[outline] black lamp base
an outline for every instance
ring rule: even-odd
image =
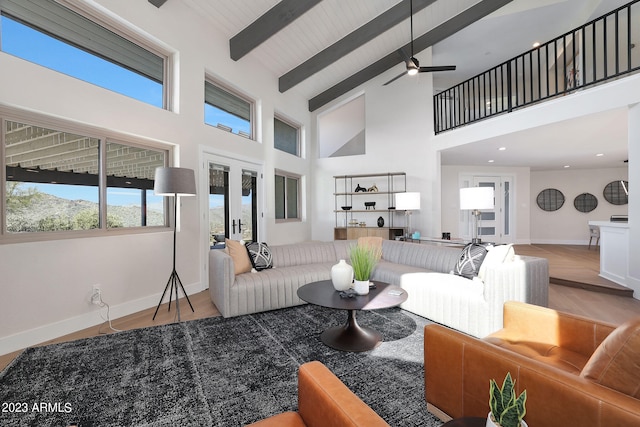
[[[171,307],[171,303],[173,295],[175,288],[175,299],[178,322],[180,322],[180,310],[179,305],[178,284],[181,289],[193,313],[194,309],[184,288],[177,272],[174,268],[165,287],[164,291],[154,314],[153,320],[155,320],[157,313],[166,293],[170,288],[168,311],[170,311]]]

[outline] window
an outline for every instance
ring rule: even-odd
[[[277,171],[275,175],[275,204],[276,222],[283,222],[293,220],[300,220],[300,206],[299,202],[300,186],[300,177],[298,176]]]
[[[291,123],[277,117],[274,117],[274,146],[275,148],[299,157],[300,155],[300,147],[299,138],[300,132],[299,127],[292,124]]]
[[[3,123],[4,165],[6,169],[4,223],[4,234],[57,232],[165,225],[165,211],[163,198],[153,194],[155,168],[167,164],[168,150],[141,147],[121,142],[113,142],[104,137],[92,135],[87,132],[70,132],[13,120],[0,119]],[[102,174],[102,157],[107,168]],[[102,199],[101,194],[106,194],[106,200]]]
[[[253,139],[253,103],[243,97],[217,85],[205,80],[205,123],[247,138]]]
[[[161,108],[164,107],[165,58],[142,47],[101,26],[52,0],[0,0],[0,37],[2,51],[57,71]]]

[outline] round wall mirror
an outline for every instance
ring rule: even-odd
[[[575,197],[574,202],[574,207],[579,211],[585,213],[591,212],[597,207],[598,203],[597,198],[593,195],[589,193],[583,193]]]
[[[564,203],[565,198],[562,192],[556,189],[549,188],[541,191],[537,197],[537,205],[542,209],[549,212],[557,210],[561,208]]]
[[[611,182],[605,186],[603,193],[604,198],[610,203],[616,205],[623,205],[628,203],[628,190],[629,186],[628,181],[619,180]]]

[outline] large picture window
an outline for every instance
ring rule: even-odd
[[[205,81],[205,123],[223,130],[248,138],[253,139],[253,116],[254,104],[244,97],[209,81]]]
[[[274,147],[279,150],[286,152],[299,157],[300,155],[300,131],[299,127],[286,120],[276,117],[274,117]]]
[[[162,226],[166,225],[164,199],[153,194],[155,168],[167,165],[168,151],[121,142],[114,142],[103,136],[90,135],[90,132],[70,132],[15,120],[2,120],[3,126],[5,181],[4,190],[3,234],[10,235],[50,232],[61,232],[153,226]]]
[[[165,66],[166,58],[130,40],[51,0],[0,0],[0,46],[2,51],[40,65],[161,108],[165,108]]]
[[[276,222],[295,221],[300,221],[300,177],[296,175],[291,174],[280,171],[276,171],[275,176],[275,204]]]

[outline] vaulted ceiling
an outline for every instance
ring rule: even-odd
[[[410,0],[180,0],[208,20],[229,42],[229,57],[241,64],[249,58],[262,64],[277,77],[278,88],[281,92],[296,91],[309,101],[309,110],[314,111],[373,78],[383,74],[385,82],[407,69],[400,51],[410,52]],[[457,65],[457,70],[432,73],[435,92],[451,87],[531,48],[534,42],[545,42],[629,2],[629,0],[413,0],[413,28],[415,56],[421,61],[420,65]],[[148,0],[158,7],[171,0]],[[432,47],[431,62],[427,53],[422,51]],[[420,84],[420,75],[409,77]]]

